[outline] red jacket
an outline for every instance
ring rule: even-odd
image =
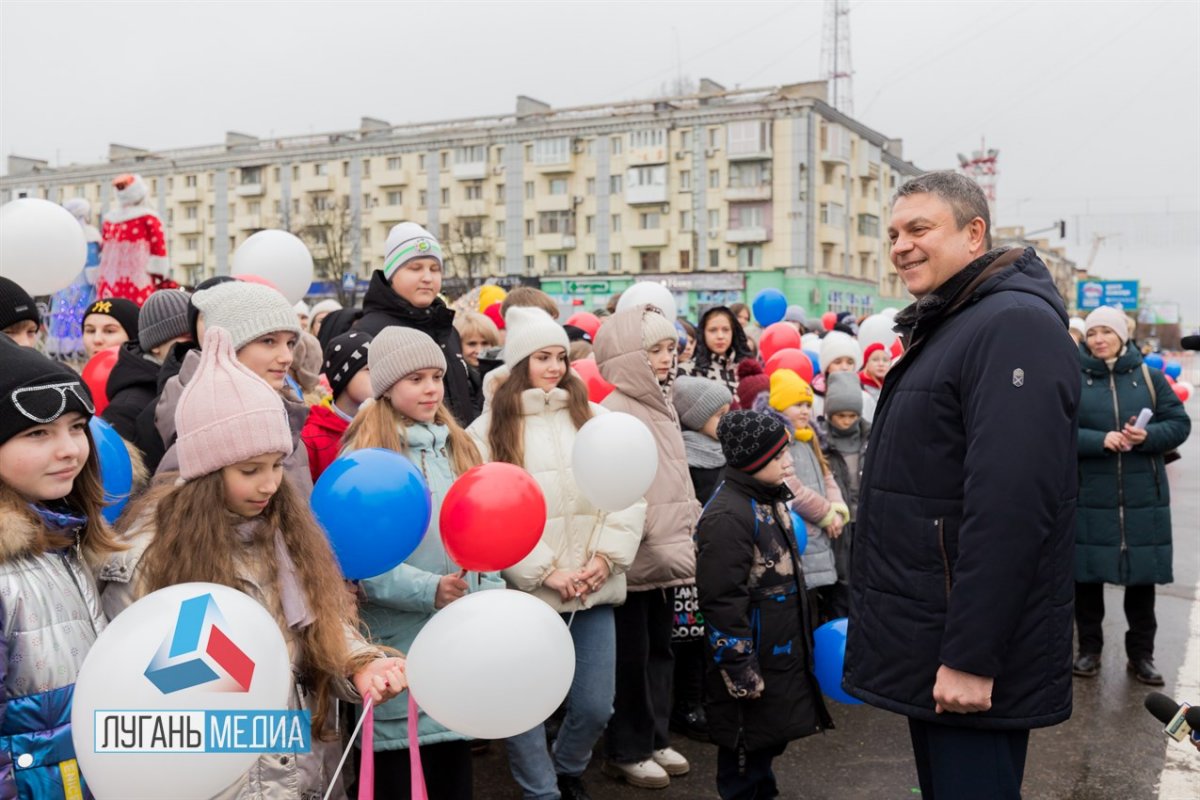
[[[331,399],[327,398],[322,404],[312,406],[306,422],[301,432],[301,438],[308,452],[309,465],[314,483],[333,460],[337,458],[341,445],[342,437],[350,424],[330,406]]]

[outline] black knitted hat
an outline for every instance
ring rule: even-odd
[[[729,412],[722,417],[717,428],[717,436],[728,464],[743,472],[754,473],[766,466],[788,444],[790,437],[786,427],[779,417],[756,411],[739,410]]]
[[[37,305],[32,298],[20,285],[8,278],[0,276],[0,331],[18,322],[25,320],[30,320],[40,325],[40,317]]]

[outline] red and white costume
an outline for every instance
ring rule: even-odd
[[[114,180],[120,207],[105,216],[102,229],[103,245],[96,288],[98,299],[117,297],[129,299],[140,306],[155,288],[151,273],[165,275],[169,273],[164,233],[158,215],[142,204],[148,193],[145,182],[139,175],[123,175]]]

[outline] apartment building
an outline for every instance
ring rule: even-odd
[[[537,283],[564,305],[597,306],[638,279],[662,280],[675,292],[682,312],[750,297],[763,288],[776,287],[813,313],[833,309],[867,313],[908,298],[889,267],[886,233],[890,195],[904,179],[921,171],[902,157],[901,144],[838,112],[826,102],[824,81],[732,92],[706,79],[694,95],[559,109],[521,96],[512,114],[400,126],[365,117],[356,131],[266,139],[230,132],[222,144],[164,152],[112,144],[107,163],[54,167],[38,159],[9,156],[8,174],[0,178],[0,200],[29,195],[59,201],[81,195],[102,211],[113,201],[110,180],[132,170],[144,175],[166,229],[173,277],[186,285],[229,270],[235,247],[260,228],[287,228],[307,239],[321,274],[315,292],[329,291],[328,278],[365,278],[382,265],[387,231],[399,221],[417,220],[441,238],[450,256],[448,285],[457,289],[484,278]]]

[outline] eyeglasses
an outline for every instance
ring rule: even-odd
[[[13,391],[11,395],[12,403],[23,416],[37,423],[44,424],[52,422],[62,415],[68,404],[67,392],[70,392],[90,415],[94,413],[94,406],[78,381],[22,388]]]

